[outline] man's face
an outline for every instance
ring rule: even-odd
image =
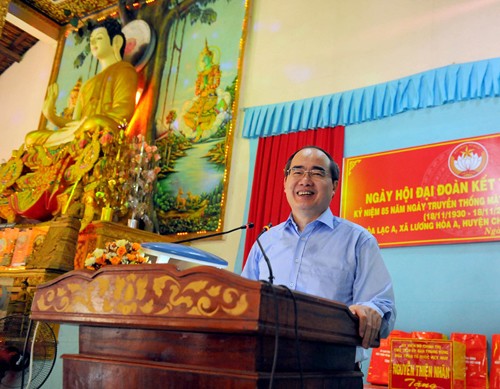
[[[312,220],[317,218],[328,208],[337,186],[337,181],[333,184],[330,174],[328,157],[322,152],[316,149],[303,149],[296,154],[292,160],[290,166],[290,170],[295,169],[295,174],[292,170],[284,179],[284,187],[287,199],[291,207],[293,215],[299,217],[305,217]],[[306,174],[300,175],[302,170],[309,171],[322,171],[326,172],[326,176]]]
[[[92,31],[90,38],[90,46],[92,55],[98,59],[102,59],[114,51],[113,50],[107,30],[103,27],[98,27]]]

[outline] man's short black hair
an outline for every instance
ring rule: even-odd
[[[312,145],[308,145],[300,148],[293,153],[289,158],[286,163],[284,171],[286,177],[291,166],[291,162],[297,153],[305,149],[315,149],[320,151],[326,155],[330,162],[329,167],[329,172],[333,182],[337,181],[339,180],[340,170],[338,165],[333,159],[330,154],[323,149],[317,146]]]

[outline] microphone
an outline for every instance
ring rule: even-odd
[[[272,223],[268,223],[259,234],[256,239],[256,241],[258,245],[266,263],[269,271],[269,283],[272,284],[274,279],[272,268],[270,261],[265,252],[265,251],[262,246],[259,239],[265,232],[269,231],[272,226]]]
[[[184,243],[202,239],[209,239],[207,238],[223,235],[242,229],[250,229],[254,227],[254,223],[251,222],[236,228],[230,229],[232,230],[224,231],[207,235],[200,236],[186,239],[174,242],[175,243]]]
[[[263,229],[258,236],[259,237],[264,233],[268,231],[269,231],[272,226],[272,223],[270,223],[266,225],[263,228]]]

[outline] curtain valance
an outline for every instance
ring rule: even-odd
[[[246,108],[243,129],[243,138],[256,138],[283,134],[306,130],[354,124],[389,117],[406,111],[432,107],[454,102],[500,96],[500,57],[481,61],[451,65],[384,83],[339,93],[283,103]]]

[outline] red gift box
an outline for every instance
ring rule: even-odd
[[[500,334],[492,334],[492,356],[490,370],[490,389],[500,389]]]
[[[487,352],[487,340],[485,335],[477,334],[452,333],[450,337],[451,340],[458,341],[464,343],[466,348],[466,385],[467,389],[484,389],[488,387],[488,381],[487,379],[488,375]]]

